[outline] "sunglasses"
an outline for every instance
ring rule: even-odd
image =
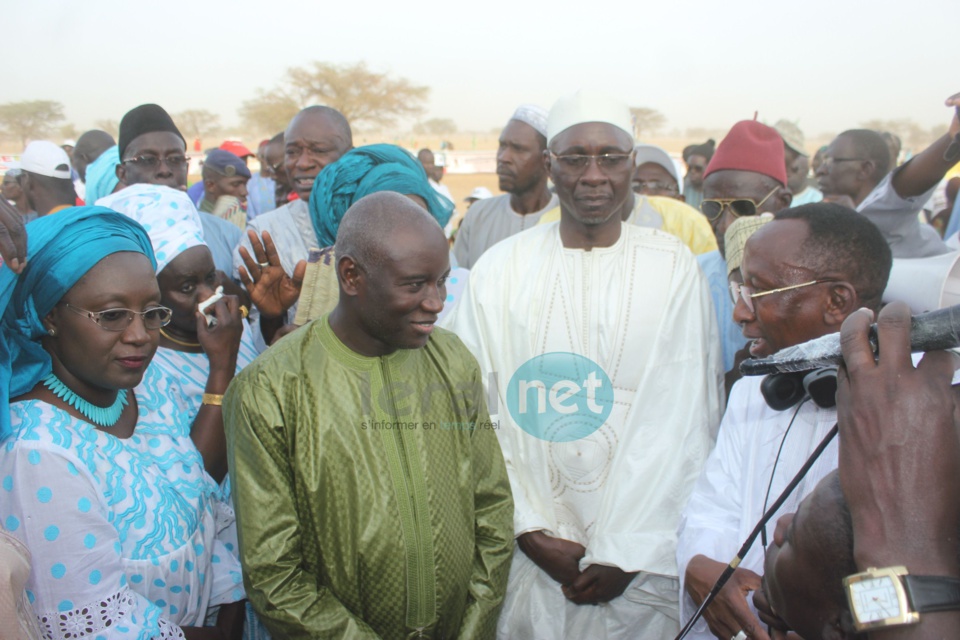
[[[780,187],[776,186],[759,202],[746,198],[722,199],[707,199],[703,200],[700,207],[703,214],[711,221],[715,220],[720,217],[725,208],[729,208],[734,217],[747,217],[757,215],[759,209]]]

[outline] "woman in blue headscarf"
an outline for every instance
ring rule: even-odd
[[[161,306],[151,242],[141,226],[125,216],[101,207],[76,207],[31,223],[27,240],[27,265],[19,276],[0,266],[0,509],[0,523],[31,550],[34,562],[27,592],[46,637],[183,638],[182,628],[200,627],[219,604],[219,622],[239,637],[244,597],[239,565],[216,537],[219,493],[216,483],[204,472],[202,459],[189,437],[172,389],[158,389],[158,373],[150,363],[159,342],[159,328],[170,320],[171,310]],[[191,637],[221,637],[218,630],[196,629]]]
[[[386,144],[376,144],[353,149],[318,174],[310,197],[309,208],[319,247],[329,247],[335,243],[340,222],[351,205],[364,196],[381,191],[391,191],[410,196],[415,196],[437,221],[442,229],[447,224],[454,208],[453,203],[436,192],[430,185],[422,165],[409,153],[398,146]]]
[[[311,262],[318,265],[316,277],[308,277],[312,287],[310,294],[311,318],[330,311],[337,305],[338,293],[333,248],[341,220],[352,204],[366,195],[383,191],[392,191],[405,195],[425,208],[437,221],[441,228],[447,224],[454,210],[454,204],[431,187],[422,165],[410,153],[398,146],[387,144],[374,144],[353,149],[318,174],[310,195],[309,209],[317,240],[318,252],[311,251]],[[283,317],[296,299],[290,300],[283,290],[301,286],[284,273],[270,246],[265,247],[259,242],[253,242],[255,255],[251,256],[242,247],[240,252],[247,269],[240,268],[241,278],[255,304],[270,317]]]

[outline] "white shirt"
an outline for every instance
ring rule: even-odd
[[[785,411],[775,411],[767,405],[760,391],[761,377],[745,377],[736,382],[732,389],[720,429],[716,446],[709,458],[683,514],[678,534],[677,562],[681,579],[681,619],[684,624],[697,609],[691,597],[683,591],[683,578],[688,562],[699,553],[725,564],[734,557],[765,511],[779,496],[837,420],[836,409],[820,409],[811,400]],[[766,525],[767,541],[772,540],[777,521],[782,515],[796,512],[802,499],[812,492],[821,479],[837,468],[838,442],[836,437],[823,453],[781,508]],[[739,566],[763,575],[764,548],[759,537]],[[713,639],[705,621],[701,620],[687,638]],[[747,600],[754,612],[752,600]]]

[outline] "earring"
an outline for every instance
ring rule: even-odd
[[[51,337],[55,337],[57,334],[57,332],[55,328],[50,328],[49,330],[48,328],[48,333]]]

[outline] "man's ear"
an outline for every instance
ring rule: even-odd
[[[829,326],[835,326],[839,328],[845,318],[862,306],[859,297],[850,283],[842,282],[828,284],[828,297],[824,314],[824,322]]]
[[[879,182],[879,180],[873,180],[876,172],[876,165],[873,160],[867,159],[861,161],[857,177],[862,182],[870,183]]]
[[[362,269],[351,256],[347,255],[338,258],[337,263],[337,274],[341,289],[349,296],[357,296],[363,287],[364,273]]]
[[[21,189],[29,204],[33,210],[37,208],[32,195],[35,184],[30,175],[27,171],[23,171],[20,176],[19,181]]]
[[[778,201],[780,205],[777,211],[791,207],[793,195],[786,187],[780,187],[776,195]]]
[[[115,174],[118,179],[120,183],[126,186],[130,186],[125,180],[126,166],[121,162],[116,165],[115,170]]]
[[[552,161],[549,149],[544,149],[542,157],[543,159],[544,166],[549,177],[551,169]]]

